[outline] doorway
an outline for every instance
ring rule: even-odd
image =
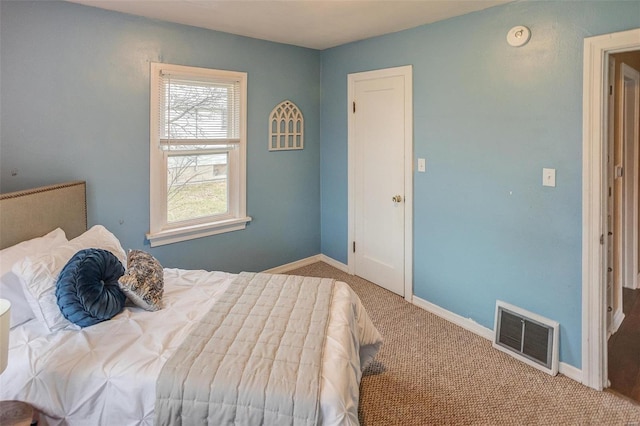
[[[412,66],[393,68],[349,74],[348,79],[348,170],[349,237],[348,262],[349,273],[362,277],[411,301],[412,297],[412,233],[413,157]]]
[[[608,387],[607,320],[607,237],[609,230],[607,210],[608,205],[607,152],[608,106],[607,102],[608,84],[608,64],[610,55],[618,53],[628,52],[640,49],[640,29],[586,38],[584,42],[583,139],[583,252],[582,260],[583,294],[582,383],[598,390]]]
[[[640,303],[638,285],[638,236],[640,231],[638,190],[639,186],[640,148],[640,50],[613,54],[609,55],[609,85],[608,100],[609,122],[608,141],[609,151],[613,151],[613,161],[607,163],[609,169],[613,168],[614,172],[609,171],[609,187],[613,197],[609,196],[609,203],[613,205],[613,260],[607,264],[607,270],[613,270],[613,287],[608,298],[607,332],[608,337],[607,374],[610,389],[640,402]]]

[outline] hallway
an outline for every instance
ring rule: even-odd
[[[608,376],[611,383],[610,389],[616,392],[640,402],[640,297],[640,290],[632,290],[623,288],[623,311],[626,316],[617,332],[611,336],[608,342]]]

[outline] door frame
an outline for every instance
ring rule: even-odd
[[[355,143],[353,105],[355,94],[355,85],[357,81],[399,76],[404,77],[405,120],[404,127],[404,167],[405,171],[404,182],[404,253],[404,299],[411,302],[413,298],[413,193],[413,121],[412,80],[412,65],[396,67],[348,74],[348,99],[347,106],[348,128],[348,272],[353,275],[355,271],[355,258],[352,246],[355,236]]]
[[[621,269],[615,267],[620,258],[618,244],[619,236],[617,235],[615,227],[618,222],[616,213],[620,213],[616,209],[617,200],[616,196],[615,157],[615,143],[609,143],[606,148],[607,152],[607,185],[612,192],[605,195],[608,201],[607,206],[607,233],[605,236],[607,243],[605,247],[607,262],[614,266],[610,272],[607,268],[606,278],[607,332],[608,337],[615,332],[614,327],[614,321],[615,315],[613,307],[617,305],[618,284],[621,286],[621,281],[617,275]],[[608,132],[607,136],[609,141],[614,140],[615,96],[615,90],[611,95],[607,97],[607,108]],[[608,81],[609,86],[614,86],[615,68],[616,62],[615,58],[610,57],[608,63]]]
[[[597,390],[601,390],[608,385],[607,368],[606,279],[605,271],[606,261],[606,248],[601,241],[605,242],[607,204],[606,206],[607,175],[606,152],[607,146],[607,108],[608,58],[609,54],[640,49],[640,28],[626,31],[585,38],[584,42],[583,73],[583,154],[582,259],[582,383]]]

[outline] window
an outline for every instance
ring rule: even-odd
[[[152,247],[220,233],[243,229],[251,218],[246,216],[246,97],[247,73],[216,70],[157,63],[151,63],[150,140],[150,231],[147,235]]]

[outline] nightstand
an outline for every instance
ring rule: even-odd
[[[0,401],[0,425],[5,426],[28,426],[37,424],[37,420],[36,413],[32,406],[24,402],[16,401]]]

